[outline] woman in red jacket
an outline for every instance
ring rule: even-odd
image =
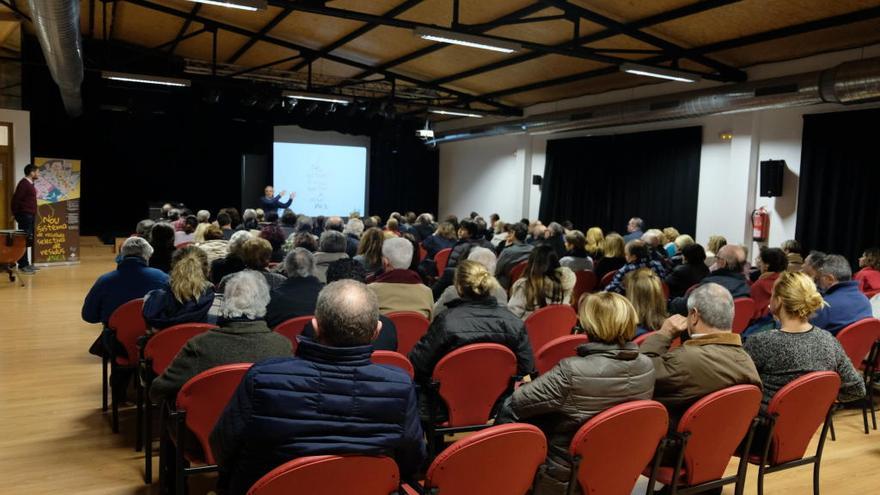
[[[755,303],[755,311],[752,321],[763,318],[770,314],[769,305],[774,284],[781,272],[786,271],[788,264],[788,260],[787,256],[783,250],[778,248],[763,248],[760,252],[758,260],[758,267],[761,273],[758,279],[751,287],[751,297]]]
[[[853,279],[858,281],[860,289],[867,294],[873,295],[880,291],[880,248],[874,247],[865,250],[862,256],[858,259],[860,270],[853,275]]]

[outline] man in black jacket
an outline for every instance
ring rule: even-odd
[[[490,249],[494,248],[491,243],[481,236],[480,228],[476,222],[468,219],[463,219],[460,223],[458,231],[459,240],[453,248],[447,263],[447,268],[454,268],[460,260],[466,259],[471,249],[476,246],[483,247]]]
[[[324,286],[313,274],[315,264],[313,254],[303,248],[295,248],[289,252],[284,261],[288,278],[277,288],[271,291],[271,299],[267,307],[266,322],[272,328],[289,319],[304,316],[310,316],[314,314],[316,301],[319,293]]]
[[[743,271],[746,258],[744,249],[740,246],[728,244],[720,249],[716,255],[716,259],[710,274],[701,280],[701,284],[716,283],[728,290],[734,299],[752,296]],[[687,315],[687,297],[679,297],[671,300],[669,306],[669,310],[671,314]]]

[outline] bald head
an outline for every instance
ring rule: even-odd
[[[731,271],[738,272],[742,272],[746,259],[746,254],[744,249],[740,246],[727,244],[721,248],[716,255],[716,263],[719,268],[725,268]]]
[[[329,284],[322,289],[318,297],[313,322],[319,341],[323,344],[336,347],[350,347],[370,344],[378,334],[380,327],[378,302],[376,296],[362,283],[352,280],[340,280]]]

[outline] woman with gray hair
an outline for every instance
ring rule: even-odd
[[[470,252],[467,259],[478,263],[487,269],[490,274],[495,272],[497,260],[495,253],[486,248],[480,247],[475,247]],[[433,317],[436,318],[438,314],[446,310],[449,303],[461,299],[460,293],[455,285],[451,285],[444,290],[434,306]],[[507,303],[507,292],[499,285],[495,285],[491,290],[491,294],[496,300],[499,306],[506,307]]]
[[[228,253],[225,258],[218,259],[213,261],[210,268],[211,280],[214,285],[219,285],[220,281],[227,275],[244,270],[245,266],[242,255],[242,247],[246,241],[250,240],[253,236],[249,231],[237,231],[231,237],[228,244]]]
[[[314,254],[303,248],[295,248],[287,254],[284,263],[284,268],[288,278],[278,287],[271,291],[271,300],[267,308],[266,320],[268,325],[273,328],[291,318],[314,315],[316,302],[319,294],[324,285],[314,274],[315,266]]]
[[[265,323],[266,307],[270,300],[269,288],[262,274],[252,271],[244,271],[232,275],[225,281],[225,290],[218,327],[190,339],[163,373],[153,382],[150,392],[150,398],[157,402],[161,400],[173,400],[180,389],[188,380],[200,373],[214,367],[234,363],[252,363],[275,357],[291,356],[291,342],[285,337],[272,331]]]

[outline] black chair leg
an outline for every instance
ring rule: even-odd
[[[177,415],[175,423],[177,435],[174,455],[175,459],[174,463],[175,467],[174,480],[174,495],[185,495],[186,485],[186,461],[184,456],[185,448],[185,425],[183,417]]]
[[[868,413],[869,406],[867,402],[870,402],[870,394],[866,393],[865,401],[862,405],[861,410],[862,408],[862,412],[864,427],[864,432],[866,435],[869,434]]]
[[[829,426],[830,430],[831,438],[832,441],[836,441],[836,435],[833,421],[833,417],[829,418]]]
[[[109,379],[108,374],[108,367],[109,363],[107,357],[103,357],[102,360],[102,411],[105,412],[108,410]]]
[[[813,495],[820,495],[820,459],[816,459],[814,462],[813,477]]]
[[[148,395],[145,399],[144,408],[144,415],[142,427],[143,431],[145,464],[144,480],[147,485],[152,483],[153,448],[152,429],[152,405]]]
[[[144,441],[143,428],[139,427],[143,424],[143,418],[144,414],[143,409],[144,396],[142,387],[139,385],[139,381],[135,377],[136,389],[136,409],[137,413],[136,428],[136,434],[135,451],[139,452],[143,449]]]
[[[763,465],[759,467],[757,481],[757,495],[763,495],[764,474],[764,467]]]
[[[120,388],[118,372],[111,363],[111,382],[115,376],[116,383],[111,383],[110,388],[111,412],[111,417],[112,433],[119,433],[119,416]]]

